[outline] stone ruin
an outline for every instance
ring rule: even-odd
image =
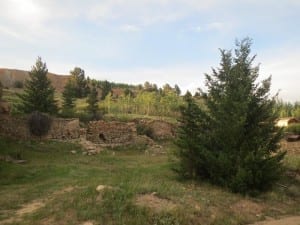
[[[26,117],[16,116],[13,117],[8,115],[0,115],[0,135],[16,139],[26,140],[35,139],[36,137],[31,134],[28,127],[28,121]],[[46,139],[56,139],[60,140],[71,139],[76,139],[80,137],[80,132],[79,119],[68,119],[54,118],[51,125],[50,129],[47,135],[41,138]]]
[[[115,145],[124,145],[134,143],[137,138],[137,134],[136,127],[135,123],[127,123],[114,121],[110,122],[100,121],[91,121],[93,122],[89,122],[86,132],[86,140],[93,142],[93,143],[98,144],[110,146]]]

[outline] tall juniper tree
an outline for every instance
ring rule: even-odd
[[[198,177],[204,178],[215,184],[228,187],[234,192],[251,193],[267,190],[280,176],[282,169],[281,162],[285,153],[278,152],[281,135],[281,130],[275,127],[276,114],[274,110],[275,99],[269,96],[271,78],[265,79],[260,84],[256,81],[259,75],[259,66],[253,66],[255,56],[250,56],[251,39],[247,38],[241,41],[237,41],[234,55],[231,51],[221,50],[221,60],[220,67],[212,70],[212,74],[205,74],[207,91],[202,93],[205,104],[205,109],[195,106],[190,97],[187,101],[187,106],[182,109],[182,120],[177,141],[180,151],[181,172]],[[194,158],[187,154],[182,154],[192,152]],[[188,165],[194,166],[189,169]]]
[[[56,102],[54,98],[54,94],[55,90],[52,86],[50,81],[47,76],[48,70],[46,66],[46,63],[42,62],[41,56],[40,58],[39,56],[36,62],[32,69],[29,73],[29,79],[25,83],[25,88],[23,94],[18,95],[21,100],[21,104],[18,106],[19,110],[25,113],[30,113],[36,111],[53,114],[57,113],[57,107]]]

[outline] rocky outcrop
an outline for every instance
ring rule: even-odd
[[[89,122],[86,134],[86,138],[87,140],[97,144],[107,145],[109,146],[114,145],[118,145],[131,144],[135,142],[137,135],[136,127],[135,123],[127,123],[112,121],[114,122],[96,121],[91,121],[93,122]]]

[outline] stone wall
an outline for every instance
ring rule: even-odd
[[[136,140],[137,136],[136,126],[135,123],[127,123],[112,121],[114,122],[96,121],[91,121],[93,122],[89,122],[86,133],[86,138],[87,140],[97,144],[108,145],[115,145],[128,144],[132,143]]]
[[[30,139],[34,139],[37,137],[32,136],[29,131],[27,119],[26,117],[14,117],[7,115],[0,115],[0,135],[3,136],[18,139],[26,140]],[[79,132],[80,128],[78,119],[68,119],[54,118],[52,121],[51,127],[47,135],[42,139],[61,139],[59,140],[68,139],[74,139],[79,138]]]

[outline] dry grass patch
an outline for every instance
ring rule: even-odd
[[[155,212],[170,211],[171,211],[177,208],[177,206],[175,203],[168,199],[158,197],[156,194],[157,193],[153,193],[149,194],[139,195],[136,199],[135,204],[136,202],[136,205],[147,208],[149,208]]]

